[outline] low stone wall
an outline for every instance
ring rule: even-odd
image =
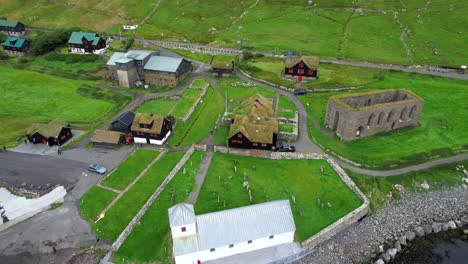
[[[249,156],[265,158],[270,158],[271,151],[252,149],[248,149],[230,148],[223,146],[214,146],[214,152],[228,153],[231,154],[243,156]]]
[[[270,157],[272,159],[278,159],[276,160],[285,159],[327,159],[329,155],[317,154],[319,153],[303,152],[271,152]]]
[[[205,94],[209,86],[209,84],[208,84],[204,87],[202,87],[202,92],[198,99],[196,101],[193,105],[190,110],[182,120],[185,123],[191,116],[199,104],[201,100],[201,99]]]
[[[337,173],[343,181],[363,202],[361,206],[349,213],[332,224],[318,233],[303,242],[302,245],[309,248],[312,248],[335,235],[346,228],[353,224],[366,215],[369,209],[369,205],[370,203],[368,199],[360,190],[344,171],[338,164],[334,159],[327,155],[327,161]]]
[[[207,145],[197,144],[195,144],[192,146],[195,150],[200,151],[205,151],[206,153],[207,149]]]
[[[244,71],[242,69],[238,68],[238,71],[245,76],[250,79],[266,84],[270,86],[272,86],[286,91],[293,92],[294,90],[295,89],[291,88],[280,85],[275,84],[259,78],[254,77],[248,74]]]
[[[130,223],[126,227],[116,240],[112,245],[112,252],[116,252],[124,242],[128,236],[132,231],[134,227],[140,220],[155,200],[165,188],[167,185],[173,178],[186,162],[191,156],[195,150],[194,146],[189,148],[189,149],[164,180],[154,193],[151,196],[145,204],[134,217]]]

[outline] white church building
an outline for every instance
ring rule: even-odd
[[[169,219],[173,241],[173,253],[176,264],[200,264],[207,261],[287,243],[293,242],[296,228],[291,208],[288,200],[280,200],[270,202],[221,211],[195,216],[193,205],[184,203],[177,204],[169,209]]]

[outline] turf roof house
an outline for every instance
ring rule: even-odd
[[[3,48],[6,53],[11,55],[20,56],[25,56],[30,46],[30,42],[28,40],[21,38],[12,37],[8,37],[2,45]]]
[[[107,63],[109,70],[111,78],[118,81],[120,86],[130,88],[135,86],[139,82],[144,82],[144,65],[147,63],[151,56],[158,54],[152,51],[140,50],[131,50],[126,53],[115,52],[111,57]]]
[[[20,22],[11,20],[0,19],[0,32],[7,35],[12,36],[18,37],[23,35],[26,33],[26,29],[25,25]]]
[[[261,95],[257,94],[245,100],[241,105],[236,108],[234,117],[231,124],[228,137],[228,146],[238,148],[271,150],[275,148],[276,146],[278,130],[278,122],[275,116],[271,100],[266,98]]]
[[[72,133],[71,129],[69,125],[66,126],[63,121],[55,120],[47,124],[40,124],[34,123],[31,127],[26,133],[28,140],[34,144],[46,144],[50,146],[58,145],[60,146],[66,143],[72,137]]]
[[[214,73],[218,75],[219,77],[228,76],[232,75],[232,74],[234,70],[234,62],[232,61],[226,61],[218,59],[215,55],[212,59],[211,64],[212,69]]]
[[[152,56],[149,60],[144,67],[144,72],[145,83],[158,86],[176,86],[180,80],[181,80],[191,71],[192,67],[191,61],[189,61],[183,58],[178,58],[162,56]]]
[[[172,132],[172,125],[167,119],[162,116],[150,114],[137,113],[133,121],[131,129],[132,134],[134,138],[134,143],[143,143],[160,145],[164,144]]]
[[[107,47],[105,39],[94,33],[77,32],[73,32],[70,37],[68,44],[70,53],[93,54],[101,54]]]
[[[284,72],[285,76],[299,76],[313,78],[318,78],[318,74],[319,58],[310,56],[300,56],[302,57],[294,56],[290,56],[285,58],[285,67]]]
[[[176,264],[204,263],[207,261],[283,244],[294,242],[295,226],[292,211],[288,200],[274,201],[195,216],[192,204],[180,203],[168,209],[173,243],[173,253]]]

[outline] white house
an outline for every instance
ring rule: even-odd
[[[134,30],[139,27],[138,26],[138,25],[124,25],[123,28],[125,30]]]
[[[196,216],[192,205],[184,203],[177,204],[169,209],[169,219],[173,241],[173,253],[176,264],[200,264],[207,261],[287,243],[294,242],[295,226],[292,211],[288,200],[280,200],[211,213]]]

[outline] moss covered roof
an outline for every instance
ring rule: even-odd
[[[301,57],[295,56],[290,56],[285,58],[285,67],[289,68],[294,66],[302,61],[303,62],[311,69],[316,70],[318,69],[320,59],[318,57],[308,56],[299,56]]]
[[[37,123],[32,124],[30,128],[27,132],[27,134],[31,135],[37,132],[43,136],[46,137],[57,137],[62,129],[62,128],[66,126],[65,122],[64,121],[59,119],[56,119],[47,124],[43,124]]]
[[[100,130],[96,130],[93,134],[91,141],[97,143],[105,143],[118,144],[123,133],[118,132],[114,131]]]
[[[135,131],[151,133],[157,133],[157,134],[161,133],[164,117],[159,115],[154,115],[141,113],[137,113],[134,119],[131,127],[131,131]],[[151,124],[151,121],[153,124],[151,128],[140,128],[140,124]]]

